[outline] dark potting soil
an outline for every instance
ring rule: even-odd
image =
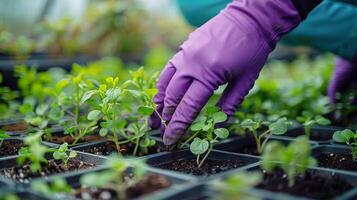
[[[0,151],[0,157],[14,155],[16,155],[20,149],[24,146],[23,142],[19,140],[5,140],[1,146]]]
[[[221,160],[207,159],[203,165],[199,168],[198,169],[196,161],[195,159],[192,159],[188,160],[179,160],[168,163],[156,165],[153,166],[158,167],[164,169],[190,174],[198,176],[208,176],[216,174],[244,166],[246,163],[245,161],[237,160]]]
[[[258,156],[260,155],[257,150],[257,148],[255,144],[252,144],[248,145],[243,147],[243,148],[241,147],[237,147],[237,148],[233,150],[233,152],[245,154],[254,155],[258,155]]]
[[[69,135],[62,134],[56,133],[51,136],[51,138],[46,138],[48,137],[43,136],[43,140],[51,143],[60,144],[66,143],[71,144],[75,141],[74,138],[73,138]],[[78,145],[78,143],[89,142],[98,141],[103,139],[104,138],[98,135],[86,135],[77,142]]]
[[[1,126],[0,129],[4,130],[5,131],[13,132],[24,131],[28,129],[28,125],[24,122],[17,122],[19,123],[10,124]]]
[[[30,165],[27,164],[20,167],[14,167],[2,169],[0,171],[0,176],[4,176],[23,183],[27,183],[33,179],[39,177],[43,177],[59,173],[63,173],[73,171],[90,168],[94,167],[94,165],[80,161],[71,159],[73,160],[69,160],[67,164],[67,168],[61,163],[57,161],[53,160],[49,160],[47,164],[43,164],[42,169],[40,172],[32,172],[30,169]]]
[[[357,169],[357,161],[353,161],[352,156],[351,154],[346,154],[340,153],[336,154],[336,153],[325,152],[320,154],[316,157],[316,158],[320,167],[329,168],[341,169],[346,170],[356,171]]]
[[[292,195],[306,197],[316,199],[331,199],[342,194],[347,191],[353,187],[350,183],[332,175],[322,175],[315,172],[308,172],[304,175],[297,176],[295,180],[295,184],[291,187],[288,186],[288,182],[287,177],[282,170],[277,170],[272,173],[264,173],[264,180],[256,187],[263,189],[270,190],[268,191],[287,193]]]
[[[114,152],[117,152],[116,145],[112,142],[108,141],[108,142],[98,144],[98,145],[86,147],[79,151],[90,153],[97,155],[102,155],[107,156]],[[142,152],[138,151],[139,153],[135,156],[143,156],[157,153],[162,152],[166,150],[166,148],[164,145],[156,144],[155,146],[149,147],[147,152]],[[135,148],[135,144],[133,143],[129,143],[125,144],[121,144],[120,147],[121,148],[120,153],[123,155],[128,156],[133,155],[133,153]]]
[[[75,197],[81,199],[86,199],[109,200],[123,200],[135,198],[166,188],[170,187],[171,183],[165,176],[149,173],[139,182],[126,190],[125,193],[126,198],[119,198],[116,192],[113,190],[105,188],[80,188],[75,191]]]

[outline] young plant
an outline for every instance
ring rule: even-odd
[[[42,168],[42,164],[46,164],[48,162],[44,155],[48,152],[49,152],[49,148],[45,146],[41,145],[41,138],[43,134],[42,130],[37,132],[29,135],[24,139],[24,143],[27,147],[22,147],[19,151],[19,156],[17,159],[17,163],[21,166],[25,164],[27,160],[28,161],[30,162],[30,170],[33,172],[39,172]]]
[[[219,111],[219,108],[215,107],[208,107],[194,122],[189,129],[192,131],[192,135],[182,144],[183,146],[191,142],[190,146],[190,150],[196,157],[196,161],[199,169],[203,165],[205,161],[208,157],[213,148],[213,144],[218,143],[220,138],[221,140],[226,139],[229,135],[229,131],[225,128],[216,128],[215,126],[219,123],[225,122],[227,119],[227,115],[223,112]]]
[[[261,120],[261,118],[257,117],[253,120],[251,119],[247,119],[243,121],[242,120],[241,127],[249,131],[253,136],[255,140],[257,148],[258,153],[262,153],[263,150],[265,145],[269,139],[271,135],[281,135],[285,134],[288,128],[291,124],[286,118],[281,118],[276,121],[272,123],[265,121]],[[268,129],[263,132],[260,134],[258,134],[258,130],[263,127],[261,126],[268,126]]]
[[[66,194],[70,194],[73,192],[73,188],[68,184],[64,178],[59,177],[55,177],[51,183],[47,183],[46,181],[42,180],[34,180],[31,184],[31,188],[36,191],[46,196],[51,197],[58,196],[59,198],[61,197],[60,195]]]
[[[254,197],[248,193],[248,191],[262,181],[263,177],[261,173],[259,172],[238,172],[234,174],[225,179],[221,180],[216,180],[211,183],[210,187],[219,195],[213,199],[226,200],[232,200],[232,197],[239,197],[240,200],[256,200],[259,198]]]
[[[121,151],[120,145],[130,143],[136,144],[135,145],[133,152],[134,157],[137,153],[146,154],[149,147],[155,145],[155,141],[149,137],[149,132],[150,128],[148,122],[149,116],[155,112],[156,112],[156,106],[152,101],[153,96],[157,93],[157,89],[155,87],[156,75],[152,76],[151,77],[144,73],[144,69],[140,67],[137,71],[131,72],[132,77],[133,78],[119,85],[119,78],[108,77],[105,84],[100,85],[98,89],[87,92],[86,96],[90,96],[89,98],[99,97],[98,105],[97,109],[90,111],[88,115],[89,120],[99,117],[103,120],[100,124],[100,135],[107,138],[114,143],[119,154]],[[133,105],[138,105],[138,107],[134,107]]]
[[[0,149],[5,139],[11,137],[5,132],[6,131],[0,130]]]
[[[311,112],[307,111],[304,111],[300,117],[297,117],[297,120],[302,123],[304,127],[305,133],[309,139],[311,135],[311,131],[312,127],[318,124],[319,125],[328,125],[331,123],[330,120],[327,119],[320,115],[318,115],[314,116]]]
[[[87,80],[83,80],[81,74],[78,75],[74,75],[68,78],[60,80],[56,85],[55,90],[57,101],[54,105],[59,108],[55,111],[62,114],[65,113],[65,116],[69,119],[61,121],[61,125],[64,126],[65,134],[69,134],[73,139],[72,144],[75,144],[86,135],[92,133],[96,129],[99,118],[96,112],[88,113],[89,119],[86,118],[87,114],[81,113],[90,105],[86,102],[92,95],[87,93],[90,89],[94,87],[93,83]]]
[[[118,199],[126,199],[126,190],[132,186],[136,185],[146,174],[146,165],[143,160],[125,159],[113,153],[105,163],[106,168],[104,171],[96,172],[87,174],[81,177],[80,180],[81,184],[85,187],[106,188],[115,191]],[[129,177],[129,168],[133,169]]]
[[[67,169],[68,164],[67,166],[69,160],[76,157],[77,155],[78,154],[74,151],[70,151],[68,155],[68,143],[63,143],[65,144],[60,145],[60,147],[54,151],[52,155],[55,160],[61,160],[65,168]]]
[[[355,132],[351,131],[353,130],[346,129],[341,131],[336,131],[333,135],[333,140],[340,143],[344,143],[348,145],[351,149],[353,162],[357,160],[357,131]]]
[[[287,146],[285,146],[280,142],[275,141],[269,142],[264,150],[262,164],[262,168],[270,172],[278,168],[282,169],[286,173],[288,181],[289,187],[293,186],[295,182],[295,177],[300,174],[304,174],[309,166],[316,166],[316,161],[311,155],[311,146],[306,136],[299,136],[292,142]]]

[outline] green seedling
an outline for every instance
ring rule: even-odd
[[[252,134],[255,140],[257,148],[258,153],[262,153],[263,150],[265,145],[269,139],[272,135],[281,135],[285,134],[291,124],[286,118],[281,118],[277,120],[278,121],[272,123],[265,121],[261,120],[261,118],[257,117],[257,118],[253,120],[251,119],[247,119],[241,122],[241,127],[247,130]],[[258,135],[258,130],[263,127],[261,126],[268,126],[268,129]]]
[[[260,198],[254,197],[248,193],[248,191],[262,181],[263,177],[262,173],[258,172],[238,172],[232,175],[231,174],[228,178],[221,180],[216,180],[211,183],[210,186],[212,190],[216,191],[216,194],[219,194],[213,199],[226,200],[231,200],[235,198],[239,197],[240,200],[257,200]]]
[[[67,169],[67,165],[69,160],[76,157],[77,155],[78,154],[74,151],[70,151],[68,154],[68,143],[65,143],[61,145],[60,146],[58,149],[54,150],[53,154],[53,158],[56,160],[61,160],[65,168]]]
[[[4,140],[10,137],[5,131],[1,130],[0,131],[0,149],[2,145],[4,141]]]
[[[19,151],[19,156],[17,159],[17,163],[21,166],[25,164],[27,160],[28,161],[30,162],[30,170],[33,172],[38,172],[42,169],[42,164],[46,164],[48,162],[44,155],[48,152],[49,152],[49,148],[45,146],[41,145],[41,138],[43,134],[43,131],[39,131],[37,132],[29,135],[24,139],[24,143],[27,147],[22,147]]]
[[[357,131],[355,132],[351,131],[353,130],[346,129],[341,131],[336,131],[333,135],[333,140],[340,143],[344,143],[348,145],[350,147],[352,154],[353,161],[356,161],[357,159]]]
[[[104,171],[97,172],[86,174],[80,178],[80,182],[84,187],[88,187],[103,188],[110,189],[116,192],[118,199],[126,199],[126,190],[130,187],[135,185],[145,176],[146,172],[146,165],[143,160],[125,159],[121,157],[116,154],[112,154],[106,162],[105,164],[106,168]],[[129,176],[128,172],[129,168],[133,169]]]
[[[313,126],[318,125],[328,125],[331,123],[330,120],[327,119],[320,115],[318,115],[314,116],[311,112],[307,111],[304,111],[300,117],[297,117],[297,120],[302,123],[304,127],[305,133],[309,139],[311,135],[311,130]]]
[[[73,188],[68,184],[64,178],[56,177],[50,182],[52,183],[47,183],[46,181],[42,180],[34,180],[31,184],[31,188],[36,191],[44,195],[49,197],[53,197],[56,196],[61,197],[60,195],[70,194],[73,193]]]
[[[155,112],[156,112],[156,106],[152,101],[153,96],[157,93],[157,89],[155,89],[156,75],[150,77],[144,73],[144,69],[141,68],[131,73],[132,78],[122,84],[119,83],[119,78],[108,77],[105,84],[100,85],[98,89],[89,91],[87,93],[88,99],[99,97],[98,108],[90,111],[87,117],[90,120],[98,118],[102,119],[100,126],[100,135],[115,143],[118,153],[121,153],[121,145],[129,143],[136,144],[132,155],[142,154],[146,154],[149,147],[155,145],[155,141],[149,138],[149,132],[150,128],[148,122],[149,116]],[[140,105],[133,108],[133,104]]]
[[[86,118],[87,114],[81,113],[86,107],[90,107],[87,102],[91,95],[87,92],[95,86],[91,81],[83,80],[81,74],[77,75],[73,75],[68,78],[60,80],[55,86],[55,90],[57,101],[55,104],[57,108],[56,112],[62,113],[63,112],[67,118],[67,120],[63,120],[61,123],[65,130],[65,134],[70,135],[73,139],[72,144],[75,144],[86,135],[91,133],[98,128],[97,125],[99,119],[98,115],[94,112],[88,113],[89,119]]]
[[[317,163],[315,159],[311,155],[311,146],[306,136],[299,136],[293,142],[286,146],[280,142],[275,141],[269,142],[264,150],[262,163],[262,167],[269,172],[273,171],[278,168],[282,169],[286,173],[288,180],[289,187],[293,186],[295,182],[295,177],[300,174],[304,174],[309,166],[315,166]]]
[[[229,131],[225,128],[215,128],[216,124],[224,122],[227,120],[227,115],[223,112],[219,111],[219,108],[215,107],[208,107],[194,122],[189,129],[192,131],[192,135],[181,145],[183,146],[191,142],[190,146],[190,150],[196,157],[196,161],[199,169],[203,165],[205,161],[208,157],[213,148],[213,144],[217,143],[221,138],[221,140],[226,139],[229,135]]]

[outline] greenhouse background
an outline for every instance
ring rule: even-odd
[[[260,0],[174,0],[0,0],[0,200],[37,199],[49,200],[56,199],[110,200],[141,199],[191,199],[247,200],[254,199],[357,199],[357,3],[352,0]]]

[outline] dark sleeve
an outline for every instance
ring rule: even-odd
[[[292,0],[293,3],[297,9],[299,13],[301,18],[304,19],[305,19],[309,12],[315,8],[316,6],[322,2],[322,0]]]

